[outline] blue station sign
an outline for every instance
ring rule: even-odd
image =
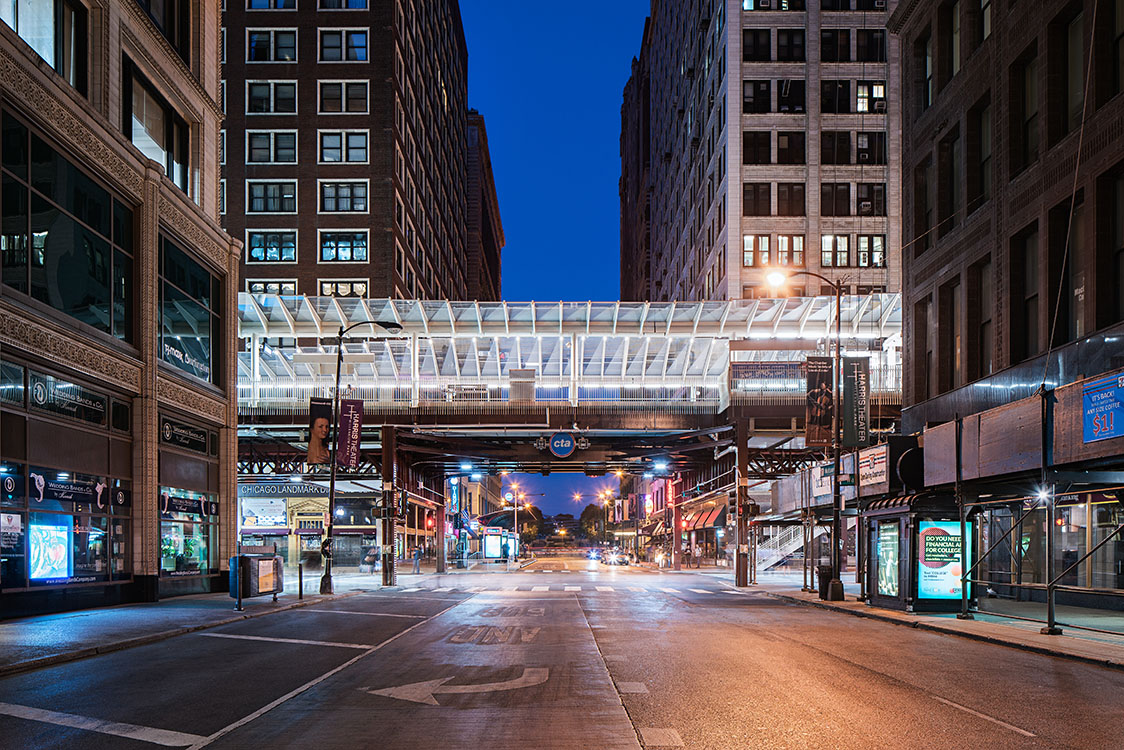
[[[551,436],[549,442],[549,450],[556,458],[566,458],[572,455],[576,449],[576,440],[571,434],[563,432],[558,432]]]
[[[1118,374],[1086,382],[1082,388],[1083,404],[1083,442],[1087,443],[1112,438],[1124,436],[1124,375]]]

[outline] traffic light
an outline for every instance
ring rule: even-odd
[[[408,503],[408,492],[404,489],[399,491],[398,498],[398,503],[396,509],[396,515],[400,518],[405,518],[407,513]]]
[[[426,528],[429,530],[433,530],[435,527],[435,519],[433,515],[427,514],[426,523]]]

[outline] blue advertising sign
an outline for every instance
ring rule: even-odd
[[[1083,439],[1085,443],[1124,436],[1124,375],[1112,375],[1087,382],[1082,388],[1083,404]]]
[[[576,448],[576,440],[572,435],[562,432],[558,432],[551,436],[549,443],[550,452],[556,457],[561,458],[566,458],[573,454]]]
[[[920,521],[919,526],[918,571],[918,597],[930,599],[961,599],[962,588],[963,562],[961,554],[961,544],[960,523],[956,521],[948,522]],[[971,546],[972,526],[969,522],[966,527],[968,536],[966,548],[968,560],[971,560]]]

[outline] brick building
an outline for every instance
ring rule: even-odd
[[[466,187],[466,199],[468,300],[495,301],[501,299],[501,262],[504,237],[484,118],[474,109],[468,112]]]
[[[231,0],[223,12],[225,101],[224,165],[225,227],[246,244],[242,267],[244,291],[315,295],[465,299],[469,286],[466,247],[466,174],[467,52],[457,0],[370,2],[359,0]]]
[[[884,29],[888,6],[884,0],[742,0],[694,0],[681,3],[653,3],[622,105],[621,245],[622,299],[742,299],[776,294],[763,285],[762,267],[779,265],[814,271],[843,282],[854,295],[899,289],[900,195],[899,83],[897,46]],[[820,294],[819,284],[797,278],[789,294]]]

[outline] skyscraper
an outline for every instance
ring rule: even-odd
[[[900,273],[900,134],[899,82],[896,41],[886,38],[886,0],[745,0],[738,2],[695,0],[677,3],[653,2],[622,106],[621,238],[622,299],[741,299],[777,295],[763,284],[762,267],[780,266],[815,271],[844,284],[853,295],[898,290]],[[797,296],[827,292],[799,277],[785,293]]]
[[[315,295],[464,299],[467,295],[466,208],[467,50],[457,1],[281,0],[230,0],[223,14],[226,123],[224,137],[225,226],[245,244],[242,266],[244,291]]]

